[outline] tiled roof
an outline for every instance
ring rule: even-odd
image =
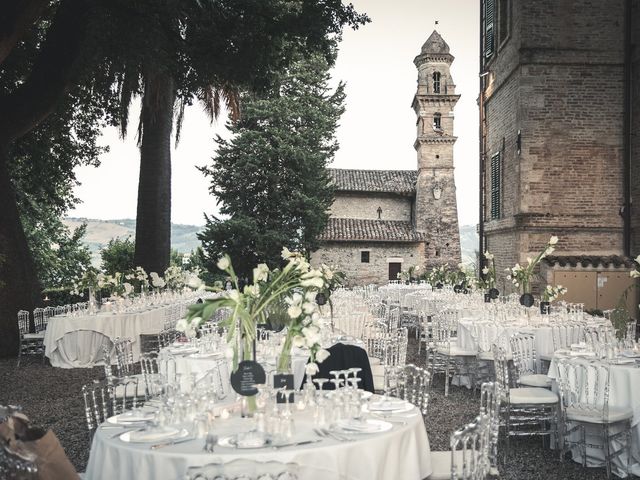
[[[414,193],[417,176],[417,171],[413,170],[365,170],[343,169],[329,169],[329,173],[332,179],[336,191],[373,192],[404,193]]]
[[[424,236],[415,230],[411,222],[404,221],[384,220],[373,220],[342,218],[329,218],[327,225],[323,233],[319,236],[319,240],[324,241],[379,241],[402,242],[417,242],[425,240]]]
[[[561,267],[567,267],[565,266],[575,267],[579,265],[583,267],[596,267],[600,265],[606,268],[612,266],[616,268],[630,268],[634,267],[634,263],[632,259],[626,257],[614,255],[612,256],[590,255],[592,256],[548,256],[543,259],[548,265],[552,266],[557,265]]]

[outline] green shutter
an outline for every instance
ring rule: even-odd
[[[496,9],[495,0],[484,0],[484,57],[488,58],[492,56],[494,52],[494,30]]]
[[[491,212],[491,219],[497,219],[501,217],[501,156],[499,152],[491,157],[490,170],[491,168],[490,177],[491,186],[490,190]]]

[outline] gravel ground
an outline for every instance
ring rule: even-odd
[[[88,460],[90,445],[83,412],[84,407],[80,392],[82,385],[104,375],[102,368],[86,369],[58,369],[27,358],[18,370],[15,366],[15,359],[0,359],[0,404],[21,404],[34,423],[53,430],[60,440],[71,461],[79,471],[84,471]],[[509,461],[507,467],[501,467],[501,477],[509,480],[538,479],[586,480],[607,478],[604,469],[584,469],[579,465],[569,460],[561,462],[556,452],[543,447],[540,439],[517,439],[512,441]],[[448,450],[450,433],[473,419],[477,415],[480,399],[465,388],[451,387],[448,397],[444,398],[444,387],[441,379],[436,379],[433,385],[426,426],[432,450]],[[409,349],[409,360],[420,365],[415,339],[411,338]]]

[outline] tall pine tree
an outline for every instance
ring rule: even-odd
[[[211,179],[210,192],[218,199],[224,219],[208,217],[206,228],[199,236],[204,248],[208,269],[214,270],[217,258],[223,253],[228,253],[233,259],[235,268],[240,275],[250,276],[251,270],[257,263],[264,262],[272,267],[279,264],[282,247],[310,252],[318,248],[317,237],[326,224],[334,195],[326,167],[339,147],[334,135],[340,117],[344,110],[344,85],[340,84],[333,92],[329,87],[329,64],[322,55],[315,55],[297,60],[283,75],[277,86],[260,96],[249,96],[243,99],[241,118],[237,123],[229,125],[234,137],[228,141],[218,137],[219,148],[211,166],[200,169]]]

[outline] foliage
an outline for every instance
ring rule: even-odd
[[[406,271],[402,271],[398,273],[398,279],[405,281],[414,281],[418,280],[420,275],[419,272],[421,269],[420,265],[411,265]]]
[[[425,273],[425,279],[430,285],[435,286],[440,285],[444,285],[449,283],[449,274],[450,268],[448,264],[444,264],[437,267],[432,268],[431,270]]]
[[[234,135],[230,141],[218,137],[219,148],[211,166],[201,169],[211,181],[210,191],[221,204],[221,213],[229,217],[223,220],[207,217],[206,229],[199,235],[206,253],[207,267],[212,270],[214,261],[224,252],[234,257],[236,272],[242,277],[248,276],[253,265],[263,262],[274,268],[282,262],[277,253],[282,245],[291,249],[309,252],[318,248],[317,238],[328,220],[327,211],[332,203],[333,195],[326,167],[333,157],[338,147],[334,135],[338,120],[343,111],[344,88],[341,83],[333,93],[328,88],[328,63],[320,56],[316,55],[309,58],[300,59],[284,73],[279,85],[262,96],[246,96],[240,121],[229,127]]]
[[[126,272],[135,269],[134,256],[134,243],[129,237],[122,239],[115,237],[108,242],[107,246],[102,249],[100,253],[102,261],[102,270],[109,275],[115,275],[116,272]]]
[[[507,268],[508,274],[507,279],[510,279],[516,288],[520,288],[522,293],[531,293],[531,280],[533,276],[535,267],[537,266],[542,259],[553,252],[558,241],[558,236],[551,236],[544,249],[539,253],[535,259],[527,258],[527,265],[523,267],[518,263],[512,268]]]

